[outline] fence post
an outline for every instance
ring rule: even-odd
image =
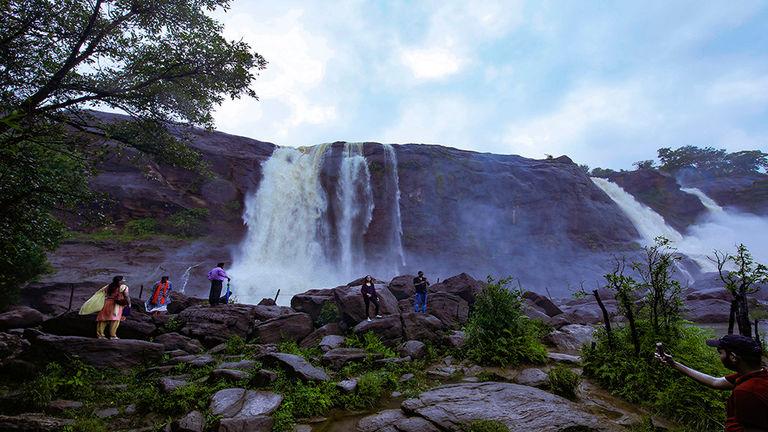
[[[68,311],[71,311],[72,307],[74,292],[75,285],[74,283],[70,283],[70,297],[69,302]]]
[[[139,299],[141,300],[142,298],[144,286],[145,285],[141,284],[140,287]]]

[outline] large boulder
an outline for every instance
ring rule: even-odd
[[[384,344],[390,347],[397,347],[403,340],[403,329],[401,320],[399,315],[397,316],[386,316],[380,319],[374,319],[370,321],[363,321],[353,328],[353,333],[362,337],[365,333],[372,332],[381,339]]]
[[[30,343],[25,339],[16,334],[4,333],[0,333],[0,367],[4,366],[21,355],[29,348]]]
[[[325,325],[314,331],[302,340],[300,344],[301,348],[310,348],[318,346],[323,339],[327,336],[334,335],[341,335],[344,333],[341,328],[337,323],[330,323]]]
[[[420,313],[411,312],[402,314],[402,320],[404,336],[406,340],[417,340],[425,342],[430,341],[436,342],[441,340],[447,327],[437,318],[431,315]]]
[[[0,331],[8,329],[34,327],[43,322],[44,317],[42,313],[35,309],[24,306],[16,306],[0,314]]]
[[[188,296],[184,294],[177,292],[172,292],[171,297],[172,302],[168,304],[167,308],[168,314],[178,314],[190,307],[203,305],[206,301],[206,300],[199,298]]]
[[[568,430],[612,431],[612,428],[602,423],[597,417],[580,406],[563,398],[536,388],[516,384],[495,382],[465,383],[442,386],[421,394],[416,398],[403,401],[401,408],[407,415],[423,417],[442,431],[460,431],[475,420],[493,420],[502,422],[512,431],[558,432]]]
[[[35,309],[48,316],[57,315],[68,312],[69,305],[71,298],[72,310],[79,310],[80,306],[94,294],[95,292],[106,284],[105,282],[98,282],[87,281],[76,283],[70,283],[30,284],[21,291],[21,304],[28,306]]]
[[[399,349],[399,354],[403,357],[410,357],[413,359],[419,359],[425,356],[427,352],[426,346],[423,342],[416,340],[409,340],[402,344]]]
[[[321,369],[314,367],[303,358],[294,354],[282,353],[268,353],[261,357],[264,361],[275,363],[286,369],[291,374],[296,377],[305,381],[327,381],[331,379],[326,372]]]
[[[555,347],[560,351],[568,353],[575,353],[579,352],[582,346],[590,344],[593,340],[595,329],[591,326],[575,324],[570,324],[561,327],[557,330],[552,331],[546,338],[547,342]]]
[[[426,419],[419,417],[408,417],[399,409],[390,409],[365,417],[359,421],[356,430],[358,432],[438,432],[441,431]]]
[[[562,311],[553,301],[546,297],[537,293],[531,291],[527,291],[523,294],[523,298],[531,303],[535,307],[539,309],[544,312],[547,316],[552,317],[558,315],[562,313]]]
[[[187,308],[179,315],[179,319],[184,323],[180,333],[201,340],[205,346],[211,347],[223,342],[233,336],[238,336],[245,339],[252,333],[256,311],[255,306],[241,305],[219,305],[215,306],[195,306]]]
[[[317,321],[323,306],[325,303],[334,301],[333,289],[314,289],[295,295],[291,300],[291,308],[298,312],[303,312],[309,314],[312,318],[313,321]]]
[[[157,336],[154,340],[154,342],[162,344],[166,351],[181,350],[191,354],[197,354],[203,351],[203,346],[198,340],[190,338],[174,332],[175,333],[168,333]]]
[[[254,315],[257,320],[261,321],[265,321],[294,313],[295,312],[292,308],[284,306],[260,304],[253,307]]]
[[[95,319],[96,315],[81,315],[76,311],[71,311],[47,320],[42,323],[42,330],[48,333],[66,336],[71,336],[94,337],[96,330],[96,323]],[[130,316],[120,323],[117,331],[117,335],[122,338],[133,339],[148,339],[156,333],[157,328],[150,316],[137,310],[133,310]]]
[[[74,420],[68,419],[63,419],[47,416],[37,413],[26,413],[18,416],[9,416],[0,414],[0,430],[4,431],[29,432],[40,432],[61,430],[68,425],[74,424]]]
[[[684,309],[684,315],[688,320],[699,323],[725,323],[729,322],[731,301],[712,299],[703,299],[701,300],[690,300],[685,302]]]
[[[396,277],[392,279],[388,286],[389,289],[398,300],[408,299],[412,298],[415,292],[415,288],[413,283],[414,275],[402,275]]]
[[[485,283],[475,279],[466,273],[461,273],[461,274],[448,278],[442,282],[434,284],[429,287],[429,292],[432,293],[443,292],[457,295],[466,301],[470,306],[473,305],[476,297],[486,285]]]
[[[466,300],[457,295],[443,292],[428,294],[427,303],[427,309],[428,313],[438,318],[446,327],[459,328],[468,322],[469,309],[469,305]]]
[[[292,313],[287,315],[284,315],[256,324],[253,332],[253,336],[260,344],[278,343],[284,340],[300,341],[309,335],[313,330],[313,322],[311,317],[305,313]]]
[[[126,369],[143,364],[154,363],[161,361],[164,350],[163,345],[139,340],[124,339],[116,340],[107,340],[74,336],[60,336],[27,331],[26,337],[30,340],[31,346],[26,356],[29,361],[49,363],[53,361],[67,362],[74,358],[78,358],[85,363],[100,368]]]
[[[323,363],[327,365],[334,370],[341,370],[347,363],[364,361],[368,356],[365,350],[358,348],[336,348],[330,350],[323,355],[322,359]]]
[[[205,416],[200,412],[195,410],[186,414],[186,415],[172,423],[171,428],[172,432],[203,432],[205,424]]]
[[[341,286],[333,289],[334,299],[338,307],[343,321],[352,326],[366,319],[365,312],[365,306],[360,286]],[[399,314],[398,301],[385,285],[375,285],[380,305],[380,315],[386,315]],[[370,314],[374,314],[374,304],[370,305]]]
[[[247,431],[258,432],[270,432],[274,421],[270,417],[279,407],[284,399],[281,395],[269,392],[247,390],[240,388],[232,388],[219,391],[212,396],[209,409],[212,415],[220,417],[218,432],[243,432]]]

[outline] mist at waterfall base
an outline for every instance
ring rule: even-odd
[[[704,273],[717,271],[716,264],[708,258],[714,258],[714,250],[734,254],[738,244],[745,244],[757,262],[764,263],[768,262],[768,218],[739,212],[733,209],[723,209],[697,188],[681,188],[683,192],[697,196],[708,211],[693,225],[689,227],[683,235],[665,223],[663,217],[638,201],[618,185],[605,179],[593,178],[593,182],[611,197],[630,219],[642,237],[641,243],[647,245],[653,244],[654,238],[661,235],[672,241],[672,245],[681,253],[692,259],[698,266],[696,270]]]

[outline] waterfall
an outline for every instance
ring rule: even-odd
[[[191,270],[199,266],[204,263],[199,263],[188,267],[182,275],[181,278],[181,286],[180,293],[184,294],[185,292],[186,287],[190,278],[190,276]]]
[[[340,272],[345,278],[350,278],[356,273],[357,263],[361,263],[365,255],[363,247],[363,239],[371,221],[374,206],[370,172],[367,162],[363,154],[363,145],[359,143],[344,143],[344,154],[341,162],[337,195],[340,211],[336,223],[340,254],[339,259]]]
[[[708,209],[710,213],[719,213],[725,210],[720,206],[711,198],[698,188],[681,188],[681,191],[691,194],[697,197],[704,206]]]
[[[400,204],[401,193],[399,187],[399,178],[397,157],[393,146],[389,144],[383,144],[385,159],[385,169],[389,175],[391,184],[394,184],[394,194],[387,194],[394,196],[394,203],[391,205],[392,211],[391,217],[393,222],[393,227],[391,235],[391,247],[396,255],[398,264],[394,270],[397,275],[400,269],[406,266],[405,256],[402,244],[402,234],[403,236],[402,226]]]
[[[648,207],[637,201],[632,195],[628,193],[618,185],[606,179],[591,177],[593,183],[606,193],[621,209],[632,222],[646,244],[653,244],[656,237],[663,236],[674,242],[678,242],[683,239],[683,236],[673,228],[667,225],[663,217]]]

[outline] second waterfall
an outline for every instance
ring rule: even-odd
[[[400,217],[397,163],[394,148],[388,145],[352,143],[322,144],[308,148],[278,148],[262,166],[262,177],[257,190],[246,198],[244,217],[247,233],[238,251],[233,254],[235,261],[231,270],[235,295],[240,302],[255,303],[265,297],[272,297],[280,289],[279,303],[287,303],[292,295],[307,289],[334,286],[346,283],[366,273],[385,270],[388,274],[375,274],[379,277],[391,277],[405,265]],[[374,175],[364,152],[366,148],[382,158],[383,173],[377,169]],[[387,207],[388,220],[375,220],[374,209],[378,206]],[[382,259],[388,262],[374,262],[369,249],[377,248],[376,260]],[[374,236],[365,236],[373,225],[379,226]],[[375,182],[380,182],[381,191],[376,195],[373,190]],[[379,238],[375,237],[383,227],[387,231]],[[381,197],[374,203],[375,195]],[[383,255],[380,249],[387,249]]]

